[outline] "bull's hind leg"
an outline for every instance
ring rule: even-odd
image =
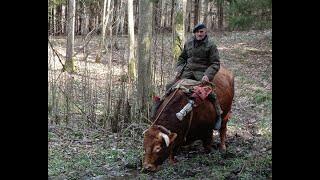
[[[210,132],[206,133],[205,137],[202,139],[203,146],[205,151],[205,153],[210,153],[212,150],[213,140],[212,133],[212,129]]]

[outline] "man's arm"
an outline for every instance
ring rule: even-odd
[[[208,67],[204,73],[204,75],[208,77],[210,81],[211,81],[217,72],[219,71],[220,67],[220,62],[219,53],[216,45],[213,45],[210,50],[209,61],[211,65]]]

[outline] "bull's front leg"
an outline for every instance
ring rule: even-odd
[[[225,142],[227,129],[226,122],[225,120],[222,124],[222,125],[219,131],[220,136],[220,140],[219,149],[223,152],[227,151],[226,150],[226,147]]]
[[[174,154],[173,149],[174,148],[170,147],[169,152],[169,163],[173,165],[174,164],[177,162],[179,162],[174,158]]]
[[[208,130],[208,134],[207,132],[205,136],[202,140],[203,145],[205,152],[206,153],[210,153],[212,150],[213,141],[212,130],[210,130],[209,132]]]

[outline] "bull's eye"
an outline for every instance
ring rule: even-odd
[[[156,153],[160,152],[161,148],[160,146],[155,146],[154,148],[154,152],[156,152]]]

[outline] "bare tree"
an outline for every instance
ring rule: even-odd
[[[74,43],[74,35],[75,17],[75,0],[69,0],[68,20],[67,27],[67,40],[66,57],[65,70],[68,72],[74,72],[75,70],[73,57]]]
[[[173,56],[175,61],[176,61],[181,53],[184,44],[185,38],[185,25],[184,27],[185,22],[186,10],[187,0],[177,0],[176,2],[174,14],[174,31],[173,52]]]
[[[121,1],[120,3],[119,12],[120,10],[119,15],[120,17],[119,22],[119,26],[117,30],[118,30],[118,34],[119,32],[122,36],[124,32],[123,31],[124,27],[124,23],[126,12],[125,5],[124,1]]]
[[[104,0],[103,10],[102,17],[102,28],[101,37],[99,45],[99,51],[96,56],[96,60],[94,60],[98,63],[102,62],[101,61],[102,51],[104,49],[105,41],[106,27],[109,19],[110,11],[110,4],[111,0]]]
[[[186,7],[187,5],[186,10],[187,8],[186,13],[186,19],[187,19],[185,23],[186,25],[186,32],[190,32],[191,30],[191,22],[192,24],[191,18],[192,4],[192,0],[187,0],[187,4]]]
[[[133,8],[133,0],[128,0],[128,26],[129,44],[129,57],[128,70],[130,82],[131,81],[136,79],[136,63],[135,54],[135,50],[134,45],[135,47],[134,36],[134,25]]]
[[[201,0],[201,17],[200,21],[207,25],[207,21],[208,17],[207,19],[208,13],[208,0]]]
[[[150,94],[151,72],[151,64],[150,55],[152,32],[152,3],[148,0],[140,0],[139,5],[139,18],[138,41],[138,90],[138,100],[139,98],[138,104],[143,116],[148,117],[148,99]]]
[[[54,13],[55,11],[55,18],[56,16],[55,20],[56,20],[55,25],[56,29],[55,27],[56,32],[55,30],[55,35],[60,35],[62,32],[62,22],[61,22],[63,17],[62,16],[62,4],[60,3],[61,4],[57,4]]]
[[[80,24],[81,28],[81,33],[82,35],[86,35],[88,33],[89,29],[88,30],[89,22],[89,17],[87,9],[87,6],[85,2],[80,1],[80,5],[82,13],[81,12],[81,16],[82,16],[80,21],[82,22]]]
[[[223,25],[224,17],[223,19],[224,11],[223,7],[224,1],[225,0],[217,0],[217,8],[218,24],[218,28],[220,31],[223,30]]]
[[[199,0],[195,0],[194,5],[194,25],[198,24],[199,20]]]
[[[166,1],[168,0],[161,0],[161,6],[160,13],[161,11],[160,20],[160,27],[165,27],[166,15],[166,10],[165,12],[166,8],[165,9],[166,5]]]

